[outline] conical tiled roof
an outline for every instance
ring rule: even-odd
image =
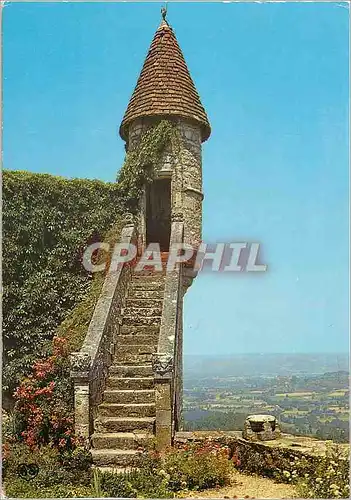
[[[207,116],[189,72],[182,53],[172,29],[166,21],[162,22],[155,34],[138,80],[120,127],[120,136],[126,140],[130,123],[137,118],[151,116],[177,116],[192,119],[201,125],[203,142],[209,137],[211,131]]]

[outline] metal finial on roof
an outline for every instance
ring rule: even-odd
[[[166,21],[167,9],[167,5],[166,5],[162,7],[161,10],[161,14],[164,21]]]

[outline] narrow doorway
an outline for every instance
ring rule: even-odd
[[[152,182],[147,189],[146,204],[146,236],[147,244],[152,243],[159,243],[161,252],[165,252],[169,251],[169,246],[171,230],[171,179],[157,179]]]

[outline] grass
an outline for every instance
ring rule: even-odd
[[[288,396],[289,397],[302,397],[311,396],[314,394],[318,394],[314,392],[292,392],[288,393],[288,392],[286,393],[280,393],[275,395],[278,397],[286,397],[287,394]]]
[[[282,414],[287,416],[290,415],[305,415],[309,414],[309,411],[305,410],[294,409],[292,410],[285,410]]]
[[[339,419],[344,421],[348,421],[350,417],[349,412],[346,412],[348,413],[344,413],[339,415],[338,416]]]
[[[349,391],[346,389],[337,389],[339,390],[335,390],[332,392],[328,393],[328,396],[333,397],[343,396]]]
[[[329,409],[339,413],[344,413],[346,410],[348,414],[348,412],[345,408],[345,407],[336,406],[332,405],[334,406],[329,406]]]

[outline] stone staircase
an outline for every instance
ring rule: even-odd
[[[122,322],[112,363],[110,367],[102,402],[99,406],[97,418],[94,427],[95,431],[92,437],[92,452],[94,464],[100,467],[108,467],[123,468],[137,464],[138,456],[145,446],[154,437],[155,419],[155,395],[152,365],[152,354],[157,351],[157,346],[161,320],[165,273],[152,271],[137,272],[133,275],[125,306],[122,312]]]

